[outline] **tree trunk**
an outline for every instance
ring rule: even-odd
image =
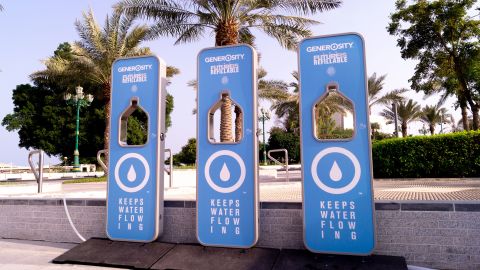
[[[105,84],[107,85],[104,85],[103,97],[105,102],[105,121],[104,142],[105,157],[104,161],[105,165],[108,169],[109,161],[109,150],[110,128],[111,111],[110,92],[111,94],[110,84]],[[108,176],[108,171],[109,170],[105,171],[105,176]]]
[[[231,107],[232,105],[231,100],[228,94],[222,94],[221,116],[220,131],[220,141],[223,142],[233,142],[231,128],[232,130],[232,116]]]
[[[216,30],[215,29],[216,34],[215,39],[215,46],[222,46],[233,45],[238,44],[239,40],[239,28],[238,24],[235,20],[231,20],[229,21],[223,21],[218,24]]]
[[[432,124],[429,125],[430,134],[433,135],[434,135],[435,128],[436,127]]]
[[[105,160],[104,162],[107,168],[108,168],[109,154],[109,150],[110,122],[110,117],[111,119],[110,113],[110,109],[111,105],[108,101],[105,105],[105,122],[104,141],[105,156]]]
[[[467,131],[470,129],[469,124],[468,117],[467,106],[466,104],[462,104],[461,107],[462,122],[463,128],[466,132]]]
[[[405,137],[403,138],[407,137],[408,133],[407,135],[407,124],[406,122],[402,122],[401,125],[402,137]]]
[[[215,41],[215,46],[222,46],[238,44],[239,31],[237,21],[232,20],[230,21],[224,21],[219,23],[215,31],[216,32]],[[222,98],[223,102],[221,108],[221,117],[220,134],[220,138],[221,142],[233,142],[231,130],[232,125],[231,108],[232,103],[228,94],[222,94]],[[237,127],[235,132],[237,134]]]
[[[455,68],[458,79],[460,83],[460,85],[463,91],[462,96],[466,101],[469,105],[473,115],[473,128],[474,130],[478,130],[479,126],[479,118],[478,113],[480,105],[473,97],[470,89],[464,76],[462,75],[464,74],[461,63],[460,61],[456,61],[457,59],[458,58],[454,58],[455,64]]]
[[[477,105],[472,107],[473,124],[473,130],[479,130],[479,106]]]
[[[239,142],[242,138],[243,132],[243,114],[239,106],[236,105],[234,111],[236,116],[235,121],[235,142]]]

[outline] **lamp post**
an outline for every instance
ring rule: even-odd
[[[83,88],[79,86],[75,87],[76,92],[74,96],[69,93],[64,94],[64,98],[68,105],[76,106],[76,123],[75,142],[74,161],[73,172],[80,172],[79,153],[78,149],[79,133],[80,108],[83,107],[89,106],[93,99],[93,95],[89,94],[85,96],[83,92]]]
[[[262,125],[263,141],[263,161],[264,165],[267,165],[266,157],[266,153],[265,134],[265,120],[269,120],[270,119],[270,115],[268,111],[263,108],[261,108],[260,113],[261,111],[261,115],[259,118],[260,121],[262,121]]]
[[[69,158],[65,157],[63,158],[64,160],[64,172],[68,171],[66,169],[67,163],[67,159]]]

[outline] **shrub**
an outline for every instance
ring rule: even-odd
[[[269,137],[267,150],[280,149],[287,149],[289,158],[289,163],[298,163],[300,160],[300,140],[299,136],[295,134],[276,127],[275,127],[270,130],[270,137]],[[283,153],[277,153],[275,156],[283,155]]]
[[[442,177],[480,177],[480,131],[471,131],[430,136],[420,136],[404,138],[398,138],[390,139],[374,142],[372,146],[372,153],[374,176],[376,178]]]
[[[173,160],[174,164],[178,164],[182,163],[183,164],[192,165],[196,163],[196,139],[194,138],[190,138],[187,143],[187,144],[182,147],[180,152],[176,154],[173,156]]]

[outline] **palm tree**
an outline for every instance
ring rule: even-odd
[[[255,39],[250,29],[255,28],[276,39],[285,48],[294,49],[300,39],[311,35],[308,27],[318,23],[317,21],[297,16],[289,16],[280,14],[280,12],[293,13],[303,15],[308,15],[336,8],[341,4],[341,0],[306,0],[302,1],[280,0],[206,0],[202,1],[194,0],[177,1],[173,0],[124,0],[115,6],[130,15],[148,18],[156,21],[151,37],[162,36],[166,35],[176,37],[176,44],[196,41],[202,37],[207,30],[215,34],[215,46],[222,46],[243,43],[253,44]],[[222,141],[232,141],[233,139],[227,135],[231,121],[229,120],[221,123],[220,130]],[[243,123],[242,116],[238,106],[235,106],[235,112],[237,116],[236,123]],[[231,109],[228,104],[221,107],[221,115],[225,114]],[[236,125],[236,132],[242,127]],[[226,96],[225,101],[230,98]]]
[[[420,120],[425,123],[429,125],[429,130],[431,135],[433,135],[435,130],[435,126],[438,124],[444,123],[449,120],[446,118],[447,114],[446,115],[447,109],[442,107],[443,103],[441,99],[437,104],[432,106],[428,106],[428,105],[423,108],[420,116]]]
[[[419,104],[409,98],[408,102],[402,101],[397,103],[397,114],[398,118],[401,123],[401,129],[403,137],[407,137],[407,128],[409,123],[418,119],[421,115],[421,108]],[[393,123],[395,118],[395,114],[389,106],[385,109],[379,114],[387,119],[387,124]]]
[[[111,67],[114,60],[121,57],[129,57],[134,56],[147,55],[151,53],[149,49],[145,47],[140,47],[140,44],[149,37],[149,28],[145,25],[133,26],[134,18],[133,16],[123,14],[117,9],[112,16],[107,16],[104,27],[100,27],[95,19],[92,10],[83,13],[83,21],[78,20],[74,23],[81,40],[75,42],[72,46],[73,57],[69,59],[54,57],[47,59],[45,62],[47,69],[42,71],[37,72],[31,75],[33,77],[46,77],[65,76],[70,77],[81,76],[85,76],[88,81],[100,86],[99,99],[103,100],[105,107],[105,114],[106,128],[104,134],[104,147],[108,150],[110,129],[109,125],[110,119],[110,99]]]
[[[472,122],[468,120],[468,106],[467,100],[459,86],[457,80],[450,77],[442,81],[440,80],[430,82],[432,90],[427,93],[424,98],[425,99],[433,95],[438,93],[442,93],[440,97],[440,101],[445,102],[449,97],[454,96],[458,99],[456,103],[461,110],[461,117],[462,115],[461,124],[464,130],[470,130],[470,127],[472,127]]]
[[[386,74],[382,75],[378,77],[376,73],[374,73],[368,77],[368,85],[369,107],[369,112],[374,105],[385,105],[396,102],[400,102],[405,98],[401,95],[409,90],[407,89],[396,89],[389,92],[382,96],[381,93],[383,89],[384,85],[384,81],[386,77]]]
[[[299,83],[298,85],[299,76],[298,71],[294,71],[291,73],[295,80],[286,85],[290,88],[294,88],[292,92],[289,92],[287,87],[283,92],[283,94],[278,96],[275,100],[271,108],[274,111],[278,118],[285,118],[284,125],[287,131],[299,132],[299,103],[300,99],[299,94]]]

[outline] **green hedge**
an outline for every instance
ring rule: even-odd
[[[372,146],[373,169],[375,178],[404,178],[427,177],[480,177],[480,131],[465,132],[428,136],[418,136],[414,137],[390,139],[374,142]]]

